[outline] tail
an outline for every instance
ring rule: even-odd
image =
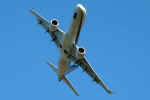
[[[63,78],[64,82],[68,85],[77,96],[79,96],[78,92],[77,92],[68,79],[64,76]],[[55,67],[56,66],[51,63],[47,61],[46,63],[50,66],[53,70],[54,71],[58,74],[58,69]]]
[[[78,93],[69,81],[64,75],[63,81],[64,79],[64,81],[72,90],[78,97],[80,95]]]

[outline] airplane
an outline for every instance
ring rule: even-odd
[[[86,9],[83,5],[79,4],[78,3],[73,14],[73,17],[69,28],[67,32],[65,32],[59,28],[59,23],[57,19],[55,18],[54,18],[50,21],[49,21],[36,12],[33,8],[30,9],[31,13],[35,16],[38,22],[45,30],[49,34],[53,41],[59,49],[60,51],[60,58],[58,62],[58,67],[57,67],[53,64],[47,61],[46,63],[57,73],[58,77],[58,81],[64,80],[64,81],[72,90],[78,97],[79,95],[79,94],[72,85],[66,77],[67,74],[71,73],[71,72],[79,67],[81,67],[93,80],[94,81],[98,84],[101,85],[108,94],[112,94],[112,91],[108,88],[106,87],[104,83],[101,79],[96,73],[88,62],[85,56],[85,50],[84,48],[77,45],[81,29],[84,23],[84,22],[86,15]],[[71,63],[71,62],[73,62],[72,66]]]

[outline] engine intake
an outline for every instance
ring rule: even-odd
[[[84,54],[85,52],[84,48],[79,48],[78,50],[80,54]]]
[[[84,48],[80,47],[78,49],[78,59],[82,59],[84,57],[85,53],[86,53]]]
[[[53,18],[50,22],[50,31],[53,32],[57,31],[58,29],[59,24],[58,20],[54,18],[54,20]]]

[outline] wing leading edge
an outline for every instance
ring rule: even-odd
[[[62,41],[64,37],[65,33],[66,32],[63,32],[59,27],[56,32],[52,32],[50,29],[50,25],[49,21],[41,16],[39,15],[41,14],[39,14],[34,10],[31,8],[30,10],[31,12],[36,18],[38,22],[38,24],[39,24],[44,28],[46,32],[48,32],[52,39],[55,43],[57,47],[61,47],[59,46],[62,45]]]

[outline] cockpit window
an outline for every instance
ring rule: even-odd
[[[77,13],[75,12],[73,16],[74,20],[77,16]]]

